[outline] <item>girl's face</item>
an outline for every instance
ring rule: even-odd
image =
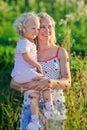
[[[52,32],[52,23],[50,19],[46,18],[42,18],[40,24],[40,28],[38,36],[38,39],[41,40],[45,41],[50,39]]]
[[[32,21],[28,21],[27,24],[26,28],[25,29],[26,33],[25,31],[25,37],[31,41],[35,39],[37,36],[39,31],[40,25],[39,21],[35,21],[31,20]]]

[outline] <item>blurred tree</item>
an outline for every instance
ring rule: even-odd
[[[85,4],[87,4],[87,0],[84,0]]]
[[[16,5],[18,4],[18,0],[14,0]]]
[[[29,6],[29,1],[27,0],[25,0],[25,6]]]
[[[8,0],[8,3],[11,4],[12,2],[12,0]]]
[[[37,8],[38,6],[37,11],[41,10],[40,9],[40,2],[43,0],[35,0],[37,4]]]
[[[4,0],[2,1],[6,2],[11,5],[13,1],[16,5],[18,4],[18,0],[13,0],[15,1],[11,0]]]

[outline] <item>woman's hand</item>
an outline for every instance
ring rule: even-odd
[[[36,85],[34,89],[40,91],[40,90],[44,90],[48,89],[50,84],[49,85],[50,81],[50,80],[45,77],[39,77],[34,79],[33,80],[33,86],[35,84]]]
[[[15,82],[12,78],[10,84],[11,88],[12,88],[18,91],[22,92],[32,89],[34,89],[39,91],[47,89],[49,86],[49,80],[47,78],[43,77],[42,78],[40,77],[33,79],[33,81],[25,83],[19,83]]]

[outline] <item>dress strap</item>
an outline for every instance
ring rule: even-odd
[[[56,57],[58,57],[59,52],[60,48],[59,46],[56,53]]]

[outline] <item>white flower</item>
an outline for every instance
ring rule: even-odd
[[[68,14],[66,15],[67,21],[71,21],[69,20],[73,21],[74,19],[74,14]]]
[[[66,26],[67,22],[67,21],[63,19],[62,18],[59,22],[59,25],[65,24]]]

